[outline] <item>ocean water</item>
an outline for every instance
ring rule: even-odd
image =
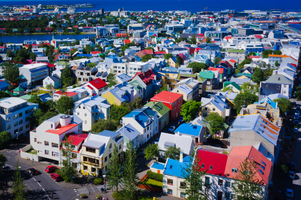
[[[254,0],[250,1],[240,0],[214,0],[210,1],[206,0],[89,0],[85,1],[79,0],[50,1],[44,0],[33,0],[29,1],[21,0],[16,0],[10,1],[4,0],[0,0],[0,5],[26,5],[49,4],[73,4],[90,3],[95,5],[95,8],[79,9],[77,10],[81,11],[98,10],[102,8],[106,11],[111,11],[116,10],[122,8],[129,11],[142,11],[153,10],[157,11],[180,10],[187,10],[193,12],[208,10],[209,11],[218,11],[228,9],[234,9],[238,11],[256,9],[260,10],[273,9],[280,9],[284,11],[297,11],[301,12],[301,0],[285,0],[287,1],[279,0]]]
[[[301,24],[290,24],[290,26],[301,31]]]

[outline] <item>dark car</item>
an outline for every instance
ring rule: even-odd
[[[45,172],[49,173],[56,172],[54,171],[58,168],[55,166],[49,165],[51,166],[49,166],[45,168]]]
[[[62,177],[56,173],[53,173],[50,175],[51,177],[52,178],[57,182],[62,180]]]
[[[34,168],[30,168],[26,171],[31,175],[37,175],[40,173]]]
[[[174,126],[172,126],[167,130],[171,132],[175,130],[176,127]]]
[[[2,170],[5,172],[10,172],[11,170],[12,169],[8,166],[6,165],[2,167]]]
[[[297,170],[297,166],[295,162],[291,162],[289,165],[289,169],[292,171],[296,171]]]

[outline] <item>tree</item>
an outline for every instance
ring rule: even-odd
[[[118,149],[116,145],[114,145],[114,147],[111,159],[109,161],[107,174],[107,178],[106,178],[108,186],[115,187],[117,192],[118,192],[118,187],[119,185],[122,181],[122,177],[123,177],[122,173],[121,169],[122,171],[120,159],[118,152]]]
[[[195,100],[191,100],[183,104],[182,105],[180,113],[183,117],[184,120],[188,122],[190,122],[190,120],[195,118],[198,113],[201,109],[202,102],[196,102]]]
[[[43,115],[38,119],[38,123],[40,124],[47,120],[48,119],[49,119],[57,115],[58,115],[58,113],[54,111],[49,111],[45,113],[43,113]]]
[[[206,38],[206,43],[211,43],[211,38],[209,37]]]
[[[149,144],[144,150],[143,152],[145,155],[146,160],[149,160],[153,158],[153,157],[157,157],[159,156],[159,152],[158,145],[156,144]]]
[[[13,85],[17,85],[21,79],[20,76],[19,68],[15,65],[10,63],[5,63],[4,68],[3,66],[3,71],[5,80],[6,80]]]
[[[192,68],[193,72],[194,73],[198,73],[204,69],[208,69],[208,66],[205,64],[203,63],[193,62],[191,63],[187,66],[188,68]]]
[[[207,188],[210,185],[206,186],[203,182],[203,178],[206,172],[205,170],[201,169],[201,167],[200,163],[201,159],[197,156],[195,158],[195,152],[194,150],[192,154],[190,157],[190,161],[185,165],[181,166],[181,172],[184,179],[184,183],[180,188],[184,190],[185,198],[185,199],[190,200],[199,200],[206,199],[206,195],[201,188],[205,185]]]
[[[87,46],[83,49],[83,52],[86,54],[90,54],[91,52],[91,51],[95,50],[93,49],[95,48],[89,45],[85,45]]]
[[[107,79],[109,83],[108,86],[109,87],[115,86],[117,83],[116,78],[114,73],[111,73],[109,74]]]
[[[37,55],[36,54],[31,52],[29,56],[30,59],[34,61],[36,60]]]
[[[0,154],[0,169],[4,168],[2,167],[5,166],[6,161],[7,163],[7,158],[2,154]]]
[[[76,175],[76,169],[73,167],[72,160],[77,156],[73,153],[74,149],[74,144],[73,146],[74,139],[72,135],[68,136],[70,137],[65,136],[63,143],[62,149],[61,149],[63,157],[63,162],[62,178],[63,178],[65,182],[71,182],[73,177]]]
[[[190,44],[196,44],[197,42],[195,35],[192,35],[189,41]]]
[[[152,55],[143,55],[141,59],[142,59],[142,62],[146,62],[152,58]]]
[[[119,124],[118,121],[113,120],[115,119],[111,119],[103,120],[105,119],[101,119],[99,120],[95,123],[92,126],[92,130],[91,128],[92,133],[97,133],[101,132],[105,130],[115,131],[117,128]]]
[[[179,160],[180,156],[180,152],[181,152],[180,148],[178,148],[174,146],[169,146],[165,152],[165,156],[166,158],[170,158],[175,160]]]
[[[280,65],[278,61],[276,61],[275,64],[276,67],[279,67]]]
[[[0,91],[0,99],[8,97],[9,97],[11,96],[7,93],[3,91]]]
[[[137,165],[136,158],[137,160],[136,148],[134,148],[132,142],[130,141],[127,145],[127,149],[125,153],[124,172],[124,176],[123,181],[124,189],[126,194],[129,199],[135,199],[136,193],[136,188],[139,178],[138,180],[137,173]]]
[[[167,54],[165,54],[164,57],[165,60],[168,60],[173,57],[173,54],[169,53]]]
[[[257,85],[253,85],[249,82],[247,82],[243,83],[240,87],[241,87],[241,91],[242,93],[247,92],[255,95],[258,94],[259,90],[259,86]]]
[[[228,87],[223,88],[221,91],[222,92],[228,92],[226,91],[234,92],[232,88],[228,86]]]
[[[177,55],[176,59],[176,63],[179,67],[180,66],[183,64],[183,58],[181,56]]]
[[[115,105],[112,105],[110,109],[110,118],[115,120],[119,122],[123,116],[128,115],[126,114],[130,113],[130,109],[127,107],[125,103],[123,103],[123,104],[119,106]]]
[[[74,103],[72,98],[67,96],[62,96],[57,102],[56,108],[59,113],[64,114],[72,114],[72,111],[74,107]]]
[[[215,56],[214,63],[216,65],[220,63],[221,60],[222,62],[222,58],[218,56],[216,58]]]
[[[20,165],[18,160],[15,167],[15,171],[13,177],[13,193],[15,198],[13,199],[18,200],[24,200],[24,188],[25,190],[24,180],[21,176],[20,169]]]
[[[2,131],[1,133],[0,131],[0,148],[2,149],[7,147],[9,142],[10,141],[12,136],[11,135],[11,134],[6,131]]]
[[[238,168],[237,175],[235,178],[235,185],[234,189],[236,194],[237,194],[238,199],[245,200],[256,200],[263,199],[260,193],[262,190],[261,186],[262,182],[262,181],[258,180],[257,175],[258,171],[257,173],[258,164],[256,164],[253,160],[251,161],[247,158],[245,158],[245,160],[241,162]]]
[[[274,69],[268,68],[264,70],[263,71],[263,81],[267,80],[267,78],[271,76],[273,73]]]
[[[235,108],[238,114],[243,106],[244,107],[245,107],[249,105],[249,104],[253,104],[254,102],[258,101],[258,96],[255,95],[248,92],[243,92],[245,93],[240,93],[235,97],[234,102],[234,110]]]
[[[8,50],[6,56],[7,54],[7,57],[13,58],[14,56],[14,52],[12,50]]]
[[[262,52],[262,57],[264,58],[268,58],[269,54],[273,54],[275,52],[272,50],[266,50]]]
[[[299,102],[300,99],[301,101],[301,86],[297,86],[295,90],[294,94]]]
[[[286,98],[282,97],[279,98],[275,99],[273,99],[275,100],[273,101],[278,103],[278,106],[280,109],[282,116],[285,116],[283,115],[292,109],[292,105],[290,100]]]
[[[263,81],[263,72],[261,68],[256,67],[254,70],[254,72],[252,76],[252,81],[253,81],[258,84],[262,81]]]
[[[88,63],[87,66],[91,68],[93,68],[97,66],[97,63],[95,62],[91,63]]]
[[[63,84],[68,86],[74,84],[75,78],[74,80],[73,73],[70,68],[71,67],[65,66],[65,67],[62,71],[61,78]]]
[[[224,130],[224,119],[216,112],[211,112],[204,120],[209,126],[209,130],[211,135],[213,135],[217,134],[221,131]]]

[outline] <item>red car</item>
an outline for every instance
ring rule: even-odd
[[[49,165],[51,166],[46,167],[45,170],[46,173],[50,173],[55,172],[55,170],[58,168],[55,166]]]
[[[62,180],[61,176],[56,173],[52,173],[51,175],[51,179],[52,178],[57,182]]]

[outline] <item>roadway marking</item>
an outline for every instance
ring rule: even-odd
[[[45,194],[48,198],[48,200],[50,200],[50,198],[46,191],[45,190],[39,182],[34,178],[31,178],[36,181],[36,182],[42,189],[45,193]]]

